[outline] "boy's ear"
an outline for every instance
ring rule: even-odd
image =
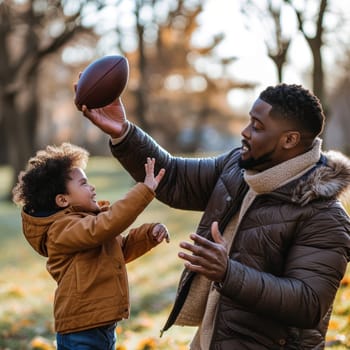
[[[69,205],[69,202],[66,196],[67,195],[62,194],[58,194],[57,196],[56,194],[55,201],[57,206],[61,208],[65,208],[66,207]]]

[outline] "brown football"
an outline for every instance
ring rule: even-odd
[[[99,108],[106,106],[121,95],[127,84],[129,75],[129,67],[127,59],[124,56],[114,55],[112,56],[106,56],[95,61],[86,67],[82,73],[77,84],[76,90],[75,103],[80,106],[85,105],[90,109]]]

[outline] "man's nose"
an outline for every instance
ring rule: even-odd
[[[250,124],[249,124],[242,130],[241,134],[243,137],[249,139],[250,137]]]

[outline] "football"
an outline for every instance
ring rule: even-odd
[[[106,106],[112,102],[121,95],[127,84],[129,76],[129,67],[127,59],[124,56],[115,55],[111,56],[106,56],[95,61],[94,61],[86,67],[79,78],[76,89],[75,103],[80,106],[85,105],[90,109],[99,108]]]

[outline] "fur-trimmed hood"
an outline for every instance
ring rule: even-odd
[[[329,151],[323,153],[324,164],[319,165],[305,176],[298,180],[292,195],[292,201],[304,205],[315,199],[328,199],[337,198],[346,200],[346,199],[350,185],[350,159],[338,151]]]

